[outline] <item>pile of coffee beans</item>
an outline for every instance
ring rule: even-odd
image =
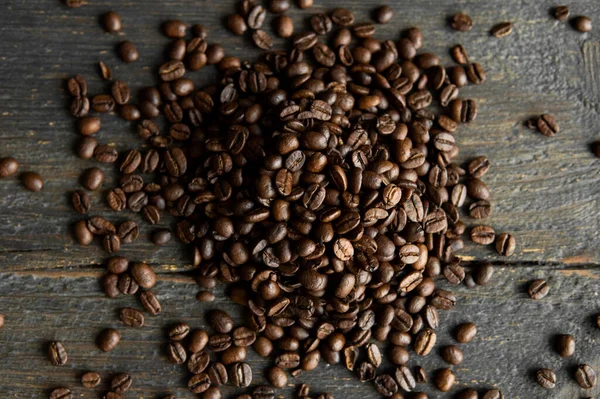
[[[458,256],[467,227],[464,214],[475,220],[487,218],[492,213],[491,192],[483,179],[492,163],[481,155],[463,167],[454,161],[459,153],[457,134],[462,124],[474,123],[479,112],[476,101],[461,96],[462,87],[486,82],[485,68],[470,59],[462,44],[450,50],[456,65],[444,66],[435,54],[422,51],[424,36],[416,26],[404,32],[398,41],[375,39],[377,24],[357,21],[353,12],[344,8],[310,15],[310,30],[296,33],[287,0],[270,0],[266,8],[250,0],[244,0],[225,23],[233,35],[248,35],[265,53],[253,63],[226,54],[220,44],[209,44],[206,28],[171,19],[163,24],[163,33],[172,40],[158,74],[159,85],[143,89],[135,102],[128,83],[114,79],[110,92],[88,97],[86,79],[76,75],[66,82],[79,135],[78,156],[102,164],[115,164],[119,174],[118,185],[106,191],[106,202],[113,211],[140,213],[149,225],[157,225],[163,217],[176,217],[176,228],[153,230],[151,242],[162,246],[174,237],[190,246],[199,301],[211,302],[218,282],[226,283],[231,300],[247,309],[247,324],[236,328],[230,315],[215,309],[206,315],[214,335],[181,322],[168,328],[167,358],[172,364],[185,364],[191,374],[187,388],[207,399],[221,399],[220,385],[230,383],[238,387],[251,387],[253,371],[245,361],[248,348],[275,362],[265,373],[270,386],[257,386],[237,399],[270,399],[294,377],[317,368],[320,363],[343,364],[362,382],[370,381],[380,395],[397,399],[428,379],[426,371],[419,366],[414,372],[405,366],[412,355],[428,356],[436,345],[440,311],[454,308],[458,298],[439,281],[471,287],[488,284],[495,272],[490,262],[465,270]],[[154,317],[163,309],[153,289],[157,278],[150,265],[115,256],[107,260],[103,286],[107,296],[137,295],[143,309]],[[116,226],[103,216],[84,217],[73,229],[79,244],[89,245],[97,235],[107,253],[113,254],[139,237],[140,226],[130,219]],[[124,120],[136,123],[136,132],[146,143],[139,148],[121,149],[100,142],[94,137],[101,129],[101,115],[115,111]],[[473,243],[494,246],[499,255],[510,256],[516,251],[516,237],[487,225],[475,225],[468,230]],[[292,38],[290,51],[271,51],[273,40],[262,27],[268,11],[277,14],[273,28],[280,38]],[[216,64],[221,79],[201,88],[186,74]],[[82,172],[81,187],[90,191],[101,189],[105,174],[96,166]],[[140,328],[146,323],[143,311],[129,306],[118,311],[125,327]],[[116,349],[122,336],[116,329],[106,329],[97,337],[97,347],[106,352]],[[451,367],[436,371],[431,380],[440,391],[449,391],[457,379]],[[113,378],[107,398],[117,398],[132,385],[131,375],[121,373]],[[558,123],[546,113],[530,124],[549,137],[559,132]],[[89,195],[83,189],[72,193],[73,208],[83,216],[93,208]],[[135,44],[125,39],[116,48],[121,61],[131,64],[140,56]],[[460,365],[465,355],[457,345],[442,347],[442,358],[451,366]],[[472,340],[478,331],[474,323],[465,323],[456,328],[456,342],[463,344]],[[474,20],[462,12],[449,19],[453,29],[465,32],[473,30]],[[106,32],[119,32],[123,24],[119,15],[110,11],[100,19]],[[66,349],[57,341],[49,349],[51,363],[59,365],[67,363]],[[595,384],[594,370],[584,364],[575,375],[581,386]],[[384,5],[373,12],[374,21],[383,24],[393,20],[393,8]],[[545,281],[537,281],[530,288],[531,298],[540,299],[549,291]],[[538,383],[548,387],[555,384],[556,376],[546,368],[538,373]],[[490,31],[499,38],[512,34],[512,22],[503,22]],[[99,385],[101,376],[91,371],[82,377],[84,387]],[[26,188],[42,189],[42,179],[28,174]],[[111,69],[100,61],[101,78],[113,80]],[[575,27],[584,32],[592,22],[578,17]],[[500,390],[489,390],[484,399],[504,398]],[[9,160],[2,160],[0,172],[16,170]],[[68,398],[71,392],[57,390],[50,397]],[[556,10],[557,19],[567,19],[569,10]],[[475,390],[465,390],[460,397],[477,398]],[[308,397],[308,386],[299,387],[298,397]],[[299,8],[312,7],[312,1],[298,1]],[[428,398],[423,392],[414,392],[413,398]]]

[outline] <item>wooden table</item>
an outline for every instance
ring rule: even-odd
[[[395,22],[377,28],[379,38],[398,38],[400,30],[417,24],[425,33],[424,49],[440,55],[444,63],[450,63],[448,47],[462,42],[472,57],[487,69],[488,83],[465,89],[462,94],[476,100],[480,106],[478,121],[458,132],[462,161],[486,153],[494,166],[485,179],[493,191],[494,211],[489,223],[499,232],[512,232],[518,239],[516,255],[503,260],[490,249],[468,245],[463,254],[466,263],[487,258],[497,266],[493,284],[474,290],[458,287],[459,307],[444,313],[438,339],[443,345],[452,342],[451,331],[457,323],[469,320],[479,324],[477,339],[463,346],[465,361],[454,369],[459,381],[452,394],[468,387],[499,387],[507,398],[577,398],[600,394],[600,386],[586,393],[573,382],[573,367],[585,361],[600,371],[600,331],[595,325],[595,314],[600,311],[598,292],[600,253],[600,160],[594,158],[587,145],[599,137],[600,89],[600,3],[594,0],[572,2],[572,14],[589,14],[597,23],[593,33],[580,34],[549,16],[553,1],[489,0],[394,2]],[[166,311],[157,318],[148,317],[148,326],[141,329],[120,328],[115,309],[136,304],[134,297],[105,298],[99,284],[105,253],[97,246],[83,248],[75,243],[68,227],[79,218],[70,207],[68,194],[78,187],[78,174],[92,163],[75,158],[73,148],[78,137],[68,112],[63,80],[77,72],[87,77],[92,94],[106,90],[107,85],[98,78],[97,63],[101,59],[113,68],[114,75],[136,87],[151,84],[166,42],[158,28],[162,20],[177,18],[210,26],[210,41],[221,42],[228,52],[250,58],[257,53],[244,47],[250,42],[228,35],[220,22],[232,9],[234,1],[185,0],[91,1],[78,9],[68,9],[56,0],[4,0],[0,20],[0,155],[18,157],[22,170],[38,170],[46,179],[43,193],[24,192],[15,178],[0,180],[0,311],[7,319],[0,333],[0,398],[44,398],[53,387],[70,386],[78,398],[98,398],[102,390],[85,390],[78,382],[83,371],[100,371],[106,381],[112,372],[128,371],[136,380],[127,398],[158,398],[171,391],[179,398],[193,398],[186,388],[186,370],[167,363],[163,349],[165,324],[184,319],[194,327],[205,327],[204,311],[220,306],[240,318],[240,310],[225,298],[219,286],[217,302],[204,306],[193,299],[198,289],[190,276],[189,255],[175,242],[158,249],[143,238],[121,252],[132,259],[148,261],[161,275],[156,289]],[[311,384],[315,395],[326,390],[337,398],[378,398],[370,384],[360,384],[344,367],[320,365],[319,370],[289,382]],[[124,121],[104,116],[100,140],[113,143],[120,149],[139,146],[140,141]],[[552,139],[524,128],[524,119],[545,112],[555,114],[562,131]],[[98,331],[108,326],[119,327],[123,337],[120,347],[111,354],[101,353],[93,343]],[[578,343],[575,357],[561,360],[551,349],[552,336],[559,333],[574,334]],[[67,367],[52,367],[46,358],[45,347],[50,340],[63,340],[71,356]],[[137,44],[142,56],[134,65],[124,65],[115,57],[114,46],[126,37]],[[97,16],[113,8],[123,16],[124,28],[119,35],[102,33]],[[476,24],[471,33],[458,33],[447,28],[447,17],[460,10],[470,13]],[[548,279],[552,290],[546,299],[534,302],[525,294],[528,281],[541,277]],[[558,387],[550,393],[535,385],[535,369],[553,367],[558,373]],[[514,34],[500,41],[488,35],[490,27],[507,19],[515,23]],[[378,1],[351,1],[344,3],[364,22]],[[431,373],[444,364],[437,352],[424,359],[411,358],[411,364],[421,363]],[[101,193],[93,193],[96,214],[108,214]],[[334,0],[317,0],[313,13],[341,5]],[[265,364],[252,354],[256,382],[264,381],[262,370]],[[298,31],[309,14],[291,9]],[[452,397],[427,386],[422,387],[433,398]],[[193,77],[206,83],[214,73],[207,69]],[[114,175],[105,167],[108,176],[105,187],[112,186]],[[235,389],[228,387],[224,391],[230,398]],[[150,230],[142,223],[144,237]]]

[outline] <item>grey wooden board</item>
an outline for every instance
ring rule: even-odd
[[[519,243],[516,255],[500,260],[491,249],[468,245],[463,253],[466,261],[488,259],[504,266],[493,286],[466,293],[457,310],[443,314],[442,342],[448,342],[447,329],[466,318],[467,311],[475,311],[469,318],[481,325],[481,336],[465,348],[466,361],[456,369],[460,384],[486,387],[496,384],[511,398],[575,398],[580,393],[565,370],[581,360],[600,367],[595,330],[588,318],[598,310],[596,266],[600,263],[600,162],[590,154],[587,145],[600,137],[600,74],[600,48],[598,28],[583,36],[549,18],[553,1],[417,1],[392,3],[396,13],[393,23],[377,27],[379,38],[398,38],[400,30],[416,24],[425,32],[425,50],[441,55],[443,63],[450,63],[448,48],[455,43],[465,44],[472,58],[487,69],[488,81],[484,86],[465,88],[460,95],[477,100],[480,110],[478,120],[458,133],[463,161],[480,154],[488,155],[494,166],[485,179],[494,192],[494,214],[486,223],[516,235]],[[77,137],[65,106],[64,79],[78,72],[88,78],[91,93],[103,92],[108,86],[98,78],[97,61],[103,60],[113,68],[114,75],[136,87],[152,84],[166,40],[157,28],[165,19],[178,18],[210,26],[210,40],[224,44],[229,53],[248,58],[258,53],[245,47],[248,42],[227,34],[220,21],[233,9],[234,1],[91,1],[79,9],[68,9],[55,0],[3,0],[0,21],[0,156],[13,155],[21,161],[21,170],[38,170],[47,180],[43,193],[25,193],[14,179],[0,180],[0,312],[8,317],[0,334],[0,397],[44,397],[50,387],[65,385],[75,388],[79,397],[98,397],[78,386],[77,377],[83,370],[129,371],[137,378],[130,397],[151,398],[170,390],[185,398],[184,371],[167,363],[161,351],[165,323],[182,319],[201,327],[203,307],[194,302],[196,287],[182,272],[190,269],[187,252],[174,242],[158,250],[143,238],[121,251],[132,259],[149,261],[161,275],[158,291],[168,311],[141,330],[123,330],[124,342],[112,355],[99,354],[92,340],[103,327],[116,324],[116,307],[134,303],[132,297],[111,301],[102,296],[98,283],[104,252],[96,246],[83,248],[74,243],[68,227],[78,219],[69,206],[68,193],[76,188],[80,171],[94,163],[77,159],[72,153]],[[337,398],[377,397],[371,387],[359,383],[340,367],[323,367],[302,378],[319,392],[327,390]],[[106,115],[98,140],[115,143],[120,150],[141,145],[128,124]],[[555,114],[563,131],[553,139],[525,129],[521,121],[542,111]],[[561,361],[549,348],[548,339],[557,332],[573,332],[578,339],[577,358]],[[66,368],[51,367],[44,357],[43,342],[57,338],[66,342],[72,360]],[[538,366],[561,367],[559,389],[549,394],[534,385],[529,373]],[[535,276],[551,276],[554,294],[540,303],[524,298],[523,283]],[[124,31],[118,35],[104,34],[98,24],[98,15],[114,8],[124,17]],[[136,43],[142,55],[139,63],[124,65],[114,55],[114,45],[126,38]],[[446,18],[459,10],[472,14],[477,27],[470,33],[455,33],[446,26]],[[600,22],[600,4],[594,1],[579,1],[571,5],[573,14],[586,14]],[[487,34],[492,25],[507,19],[515,22],[514,34],[498,41]],[[345,1],[363,22],[379,1]],[[133,216],[108,214],[100,193],[95,193],[94,213],[105,214],[117,222]],[[310,14],[292,8],[298,32]],[[320,0],[310,12],[325,11],[341,3]],[[209,68],[192,75],[199,82],[208,82],[213,73]],[[422,361],[430,370],[442,364],[435,355]],[[110,187],[114,176],[105,166],[108,177],[104,187]],[[237,312],[226,300],[222,306]],[[436,392],[430,397],[447,397]]]

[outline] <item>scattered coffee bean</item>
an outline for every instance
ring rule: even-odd
[[[503,22],[496,25],[491,29],[491,33],[494,37],[499,38],[503,38],[511,34],[513,30],[513,24],[510,22]]]
[[[128,41],[122,41],[118,46],[117,52],[122,61],[127,63],[131,63],[137,61],[139,57],[139,53],[136,46],[132,42]]]
[[[461,65],[465,65],[469,63],[469,58],[466,50],[463,45],[459,44],[452,47],[451,51],[451,55],[454,61],[457,63]]]
[[[496,241],[496,245],[495,243],[497,253],[502,256],[510,256],[515,252],[516,242],[515,237],[507,233],[502,233],[496,237]]]
[[[575,379],[579,386],[584,389],[590,389],[595,387],[597,380],[597,376],[595,370],[590,366],[586,364],[582,364],[577,367],[575,374]]]
[[[166,244],[170,241],[172,237],[172,232],[168,229],[159,229],[157,230],[153,231],[151,239],[154,245],[161,246]]]
[[[477,332],[477,328],[475,324],[469,322],[467,323],[463,323],[458,326],[455,331],[455,335],[457,342],[462,343],[466,343],[472,340],[475,336]]]
[[[572,356],[575,352],[575,340],[573,336],[564,334],[556,336],[555,343],[555,348],[557,352],[560,356],[564,358]]]
[[[279,15],[274,21],[274,30],[279,38],[288,38],[292,36],[294,32],[294,26],[292,18],[286,15]]]
[[[105,31],[111,33],[120,31],[122,26],[122,22],[120,17],[115,11],[110,11],[102,16],[102,24]]]
[[[120,341],[120,335],[118,331],[114,329],[109,328],[102,331],[97,338],[96,342],[98,346],[102,351],[106,352],[110,352],[116,348]]]
[[[441,355],[444,361],[452,365],[457,365],[463,362],[463,354],[461,350],[455,345],[449,345],[441,348]]]
[[[437,371],[433,379],[434,384],[436,388],[443,392],[447,392],[454,386],[455,380],[455,376],[453,372],[448,368],[444,368]]]
[[[48,350],[48,355],[51,363],[56,366],[62,366],[66,364],[68,360],[68,356],[65,348],[62,343],[58,341],[53,341],[55,342],[50,343]]]
[[[471,235],[470,236],[472,241],[478,244],[485,245],[492,244],[495,240],[495,233],[493,228],[490,226],[483,225],[485,226],[478,226],[474,227],[471,231]]]
[[[385,5],[387,6],[382,6],[376,9],[375,12],[375,21],[380,24],[386,24],[392,20],[393,16],[393,9],[389,6]]]
[[[92,167],[85,170],[82,174],[81,179],[81,183],[83,187],[89,190],[94,191],[98,189],[102,184],[104,180],[104,174],[101,169],[96,167]]]
[[[466,14],[462,13],[458,13],[451,18],[450,23],[451,27],[455,30],[465,32],[472,30],[474,23],[471,17]]]
[[[538,118],[537,123],[537,127],[540,132],[546,136],[551,137],[556,135],[559,131],[559,127],[555,120],[553,116],[549,114],[543,114]]]
[[[89,372],[82,375],[81,380],[82,385],[86,388],[94,388],[98,386],[101,382],[101,375],[95,372]]]
[[[144,324],[144,317],[142,313],[135,309],[131,308],[121,308],[119,315],[120,319],[126,326],[133,327],[142,327]]]
[[[127,391],[131,386],[133,381],[131,376],[126,373],[118,373],[111,379],[110,384],[110,389],[116,393],[121,394]]]
[[[27,190],[34,192],[38,192],[42,190],[44,186],[44,182],[40,174],[33,172],[25,172],[21,174],[20,178],[23,185]]]
[[[73,397],[72,393],[69,389],[65,388],[56,388],[50,393],[49,398],[50,399],[72,399]]]
[[[579,17],[575,17],[572,21],[572,25],[576,31],[583,33],[592,31],[592,21],[589,17],[585,16],[577,16]]]
[[[551,389],[555,388],[556,384],[556,375],[554,371],[550,369],[541,369],[537,371],[536,376],[537,381],[540,386],[547,389]]]
[[[531,298],[537,300],[544,298],[549,292],[549,287],[546,281],[542,279],[538,279],[531,282],[528,289],[528,293]]]

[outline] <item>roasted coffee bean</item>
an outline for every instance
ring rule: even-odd
[[[208,321],[211,326],[215,330],[220,333],[229,333],[233,328],[233,321],[229,315],[225,312],[221,310],[214,310],[208,313]]]
[[[83,117],[78,120],[77,124],[77,128],[79,133],[84,136],[89,136],[94,134],[100,130],[101,124],[100,118],[96,117]]]
[[[515,252],[516,242],[515,237],[507,233],[502,233],[496,237],[496,251],[502,256],[510,256]]]
[[[58,366],[62,366],[66,364],[68,360],[67,352],[65,348],[62,343],[58,341],[55,341],[49,344],[48,350],[48,354],[51,364]]]
[[[469,216],[475,219],[480,219],[489,217],[491,213],[491,205],[489,201],[485,200],[481,200],[471,204],[469,207]]]
[[[116,103],[116,104],[123,105],[129,102],[130,98],[130,90],[127,84],[122,81],[118,80],[113,83],[111,90],[112,97]],[[94,101],[91,102],[94,104]]]
[[[114,163],[118,158],[118,152],[113,146],[101,144],[96,146],[94,150],[94,158],[98,161],[104,163]]]
[[[434,346],[436,341],[436,335],[434,331],[428,328],[427,328],[418,333],[415,339],[414,346],[415,351],[418,355],[422,356],[426,356],[430,353]]]
[[[102,241],[103,247],[106,252],[110,254],[118,252],[120,250],[121,242],[119,236],[116,234],[109,234],[105,236],[104,236]]]
[[[156,283],[156,274],[152,270],[148,264],[143,262],[138,262],[131,265],[130,270],[131,275],[138,284],[140,286],[143,288],[148,289],[152,288]]]
[[[596,386],[597,376],[595,370],[590,366],[586,364],[583,364],[578,366],[575,372],[575,379],[577,383],[581,388],[586,389],[590,389]]]
[[[228,376],[226,368],[223,364],[218,362],[213,362],[208,368],[207,372],[213,385],[218,386],[226,384],[228,381]]]
[[[475,267],[472,271],[472,275],[474,282],[478,285],[486,285],[490,281],[492,277],[494,272],[494,268],[491,263],[487,262],[482,264]]]
[[[247,19],[248,27],[252,29],[257,30],[261,28],[263,24],[266,17],[266,11],[261,5],[257,5],[249,12]]]
[[[180,38],[185,37],[187,29],[185,23],[179,20],[170,20],[165,22],[162,26],[163,33],[168,37],[173,38]]]
[[[232,14],[227,17],[226,23],[229,30],[234,34],[240,36],[246,32],[248,28],[244,19],[241,15],[237,14]]]
[[[492,227],[484,225],[482,226],[477,226],[472,229],[470,236],[472,241],[478,244],[487,245],[493,243],[495,239],[495,233]]]
[[[483,84],[486,80],[486,76],[485,72],[483,68],[480,64],[475,62],[476,63],[469,64],[466,68],[466,73],[469,80],[474,84]]]
[[[537,371],[536,376],[537,381],[540,386],[547,389],[551,389],[555,388],[556,384],[556,375],[554,371],[550,369],[541,369]]]
[[[570,11],[568,6],[564,5],[560,6],[558,6],[554,8],[554,16],[557,20],[562,22],[567,20],[569,17]]]
[[[551,137],[556,135],[559,131],[559,127],[555,120],[553,116],[549,114],[543,114],[538,118],[537,123],[537,127],[540,132],[546,136]]]
[[[20,177],[21,182],[25,189],[34,192],[38,192],[42,190],[44,186],[44,181],[40,174],[33,172],[23,172]]]
[[[273,43],[272,39],[266,31],[259,29],[255,31],[254,31],[252,35],[252,38],[255,45],[259,48],[264,50],[268,50],[272,48],[273,47]]]
[[[583,33],[592,31],[592,21],[589,17],[585,16],[579,16],[575,18],[574,18],[572,22],[572,25],[576,31]]]
[[[83,97],[87,96],[87,84],[86,79],[79,75],[75,75],[67,80],[67,88],[71,96],[76,98]]]
[[[449,345],[441,348],[441,355],[444,361],[452,365],[457,365],[463,362],[463,354],[461,350],[457,346],[453,345]]]
[[[471,17],[463,13],[459,13],[451,17],[450,23],[451,27],[455,30],[465,32],[472,30],[474,23]]]
[[[137,61],[139,57],[139,53],[136,46],[132,42],[128,41],[122,41],[118,46],[117,52],[122,61],[127,63],[131,63]]]
[[[389,6],[381,6],[375,10],[375,21],[381,24],[386,24],[392,20],[393,16],[393,9]]]
[[[87,193],[81,190],[78,190],[73,193],[72,198],[72,203],[74,208],[77,212],[81,214],[85,214],[89,212],[91,208],[91,201]]]
[[[229,372],[229,380],[235,387],[245,388],[251,385],[253,376],[251,367],[246,363],[236,363],[231,366]]]
[[[354,35],[358,38],[363,39],[368,38],[374,35],[375,33],[375,27],[373,24],[369,23],[358,23],[360,24],[356,24],[352,27],[352,31]]]
[[[475,324],[469,322],[467,323],[463,323],[458,326],[455,331],[455,335],[457,342],[462,343],[466,343],[472,340],[475,336],[477,332],[477,328]]]
[[[409,392],[415,389],[417,381],[408,367],[401,365],[396,369],[395,374],[395,378],[397,383],[400,389]]]
[[[504,396],[502,392],[496,389],[493,389],[488,391],[484,394],[482,399],[504,399]]]
[[[458,44],[454,46],[451,50],[451,55],[455,62],[461,65],[465,65],[469,63],[469,58],[466,50],[463,45]]]
[[[170,230],[168,229],[159,229],[154,231],[153,231],[151,236],[151,240],[154,245],[161,246],[167,244],[172,238],[172,234]]]
[[[375,388],[379,393],[385,397],[390,397],[398,391],[398,386],[396,382],[392,376],[385,374],[383,374],[376,377],[374,381]]]
[[[144,324],[144,317],[142,313],[135,309],[126,307],[121,309],[119,315],[120,319],[126,326],[133,327],[142,327]]]
[[[113,391],[119,394],[126,392],[131,386],[133,381],[131,376],[126,373],[118,373],[111,379],[110,386],[111,391]]]
[[[185,349],[181,343],[177,342],[172,342],[167,345],[167,358],[170,363],[175,364],[182,364],[186,362],[187,358],[187,353]]]
[[[294,26],[292,18],[286,15],[282,15],[277,17],[274,21],[274,30],[279,38],[288,38],[292,36],[294,32]]]
[[[258,386],[253,390],[252,395],[252,399],[274,399],[275,397],[275,393],[273,389],[273,388],[266,386]]]
[[[15,158],[9,157],[4,158],[0,159],[0,178],[3,178],[8,177],[13,175],[17,172],[18,168],[18,162]]]
[[[374,379],[376,374],[376,370],[375,368],[371,363],[367,362],[362,362],[356,369],[355,367],[355,372],[358,379],[362,382],[370,381]]]
[[[211,381],[209,376],[206,373],[197,374],[192,376],[188,382],[188,387],[191,392],[197,394],[205,392],[209,389],[211,385]]]
[[[108,204],[111,209],[115,211],[121,211],[125,209],[127,204],[127,200],[125,192],[121,188],[116,188],[109,191],[106,198]]]
[[[313,31],[319,35],[324,35],[330,32],[333,24],[331,18],[325,14],[319,13],[317,14],[313,14],[310,19],[310,23]]]
[[[111,80],[112,78],[112,72],[109,66],[104,63],[105,62],[100,61],[98,65],[99,65],[101,77],[105,80]]]
[[[106,32],[112,33],[120,31],[122,26],[122,22],[120,16],[115,11],[110,11],[102,16],[102,23],[103,27]]]
[[[81,378],[81,382],[84,387],[89,389],[97,387],[101,382],[101,375],[95,372],[89,372],[84,374],[83,374]]]
[[[573,336],[564,334],[556,336],[555,343],[555,349],[560,356],[564,358],[569,357],[573,355],[575,351],[575,340]]]
[[[201,302],[213,302],[216,298],[216,296],[212,293],[208,291],[201,291],[196,295],[196,299]]]
[[[498,24],[492,28],[491,33],[494,37],[498,38],[502,38],[507,36],[511,34],[513,30],[513,24],[510,22],[503,22],[499,24]]]
[[[479,178],[483,176],[489,170],[490,164],[489,160],[484,156],[480,156],[471,161],[468,166],[468,171],[471,176]]]
[[[549,287],[546,281],[541,279],[539,279],[531,282],[528,289],[528,293],[531,298],[537,300],[544,298],[549,292]]]
[[[275,366],[267,370],[266,377],[270,384],[274,387],[279,389],[283,388],[287,385],[288,381],[287,375],[283,369],[279,367]]]
[[[298,353],[292,352],[285,352],[275,358],[275,364],[280,367],[284,369],[289,369],[297,367],[300,363],[300,357]]]
[[[288,0],[270,0],[269,3],[269,11],[273,13],[278,14],[286,12],[290,7],[290,1]]]
[[[82,173],[81,180],[81,184],[87,189],[93,191],[97,190],[102,184],[104,180],[104,174],[101,169],[94,167],[87,169]]]
[[[453,372],[448,368],[444,368],[437,371],[433,379],[434,384],[440,391],[444,392],[448,392],[453,386],[455,382],[455,376]]]
[[[88,114],[90,107],[90,103],[88,97],[78,97],[73,99],[70,110],[72,116],[77,118],[84,117]]]
[[[157,297],[153,292],[149,291],[145,291],[140,294],[140,301],[143,307],[152,315],[157,315],[161,313],[162,307]]]
[[[50,393],[49,398],[50,399],[72,399],[73,397],[72,393],[69,389],[65,388],[56,388]]]

